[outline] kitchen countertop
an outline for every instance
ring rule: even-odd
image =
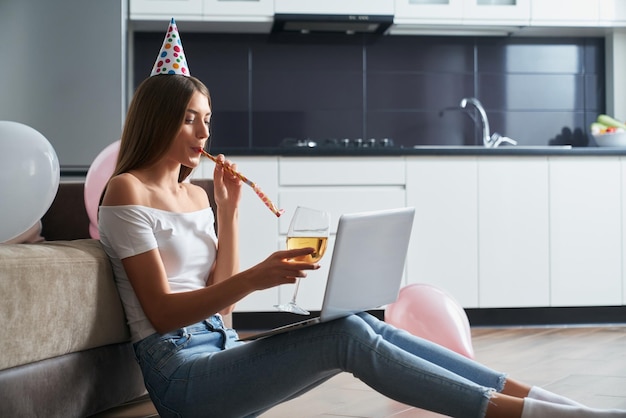
[[[215,148],[210,150],[213,155],[222,153],[228,156],[293,156],[304,157],[327,156],[351,156],[355,157],[368,156],[460,156],[471,155],[486,156],[490,155],[499,156],[533,156],[548,155],[571,156],[626,156],[626,148],[598,147],[579,147],[567,148],[559,146],[505,146],[497,148],[486,148],[479,146],[419,146],[414,148],[392,147],[357,148],[331,147],[314,148],[298,147],[263,147],[246,149],[240,148]]]

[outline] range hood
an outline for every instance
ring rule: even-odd
[[[303,34],[316,33],[375,34],[379,35],[384,34],[393,23],[394,0],[389,0],[275,0],[275,12],[272,33],[298,33]]]

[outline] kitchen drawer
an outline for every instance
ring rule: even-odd
[[[279,162],[279,186],[320,186],[329,185],[334,186],[345,185],[404,185],[406,181],[404,159],[400,157],[319,157],[280,157]]]
[[[406,206],[406,194],[403,186],[380,186],[358,187],[342,186],[340,187],[305,187],[281,189],[279,193],[279,207],[286,209],[285,215],[279,218],[279,228],[280,234],[286,234],[292,214],[297,206],[304,206],[328,211],[331,216],[331,233],[335,233],[339,216],[344,213],[349,213],[402,207]]]

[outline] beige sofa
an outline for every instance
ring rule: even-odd
[[[0,417],[86,417],[145,395],[145,389],[139,368],[135,361],[123,310],[114,282],[109,262],[98,241],[89,238],[88,228],[89,222],[83,203],[83,184],[62,182],[54,202],[42,220],[45,242],[32,244],[0,244]],[[212,182],[200,181],[201,185],[212,195]]]

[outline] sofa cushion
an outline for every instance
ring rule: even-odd
[[[133,348],[130,343],[110,345],[61,356],[0,371],[0,417],[14,418],[18,417],[39,418],[61,418],[90,416],[140,397],[146,393],[140,368],[135,359]]]
[[[113,278],[109,260],[103,250],[99,241],[90,239],[69,241],[58,241],[33,244],[0,244],[0,294],[3,300],[0,307],[0,370],[69,353],[130,340],[122,306]]]

